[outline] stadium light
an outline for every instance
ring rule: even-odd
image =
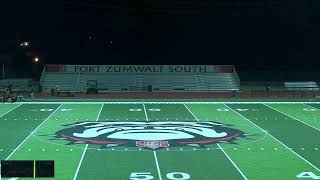
[[[39,61],[39,57],[35,57],[34,60],[35,63],[38,63]]]
[[[24,47],[28,47],[29,46],[29,42],[25,41],[25,42],[20,43],[20,46]]]

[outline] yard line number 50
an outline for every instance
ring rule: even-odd
[[[130,174],[130,180],[150,180],[154,179],[154,176],[149,172],[135,172]],[[170,172],[172,173],[167,173],[166,176],[169,180],[186,180],[190,179],[190,175],[186,173],[182,172]]]

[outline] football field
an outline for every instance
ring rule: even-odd
[[[180,180],[284,180],[304,180],[320,179],[320,103],[313,102],[165,102],[46,102],[41,103],[0,104],[0,160],[55,160],[55,179],[60,180]],[[1,178],[14,180],[23,178]]]

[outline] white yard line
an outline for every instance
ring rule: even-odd
[[[156,151],[153,151],[153,154],[157,170],[158,174],[159,180],[162,180],[161,173],[159,165]],[[146,121],[149,121],[145,105],[143,102],[144,114],[145,112]]]
[[[159,180],[162,180],[161,173],[158,161],[157,156],[157,155],[156,151],[153,151],[153,153],[155,161],[158,174]]]
[[[145,112],[146,121],[149,121],[146,109],[145,104],[143,102],[144,114]]]
[[[183,104],[185,107],[192,115],[198,122],[199,120],[194,114],[187,106],[186,104]]]
[[[245,176],[241,170],[239,168],[233,161],[229,156],[223,149],[218,142],[217,144],[219,148],[224,154],[236,169],[241,175],[245,180],[247,180],[246,176]],[[199,121],[199,120],[194,114],[187,106],[185,103],[184,105],[196,120]]]
[[[21,104],[17,105],[17,106],[13,108],[1,115],[0,114],[0,118],[4,116],[14,110],[22,105],[23,104]]]
[[[22,145],[36,132],[49,118],[54,114],[56,114],[54,113],[58,111],[57,110],[64,104],[62,104],[54,111],[37,127],[21,142],[14,150],[5,160],[8,160],[17,150],[18,149],[19,149],[21,145]]]
[[[317,128],[311,125],[300,120],[296,118],[281,111],[270,106],[266,104],[263,104],[266,106],[276,111],[289,117],[301,123],[317,130],[320,131],[320,129]]]
[[[268,101],[261,102],[247,101],[238,102],[228,101],[215,102],[195,101],[167,101],[169,102],[163,101],[149,101],[145,102],[135,101],[130,101],[124,102],[126,101],[114,102],[103,101],[89,102],[70,102],[59,101],[55,102],[20,102],[16,104],[306,104],[304,103],[313,104],[320,104],[320,102],[315,102],[299,101],[301,102],[283,101],[276,102]]]
[[[217,143],[218,146],[224,154],[232,164],[237,170],[245,180],[247,180],[246,176],[245,176],[241,170],[239,168],[233,161],[229,156],[220,145],[221,144]]]
[[[85,155],[88,148],[88,144],[86,144],[86,145],[83,152],[80,160],[77,168],[74,176],[73,180],[76,180],[81,166],[83,160]]]
[[[303,105],[307,106],[313,109],[315,109],[319,111],[320,111],[320,109],[317,108],[309,105],[305,103]]]
[[[80,169],[82,164],[82,162],[85,156],[86,152],[88,148],[88,144],[86,144],[86,145],[83,152],[77,168],[74,176],[73,180],[76,180]],[[98,121],[101,113],[104,106],[104,104],[102,104],[102,105],[99,112],[97,117],[95,121]]]
[[[303,160],[318,171],[320,172],[320,169],[318,168],[307,160],[294,151],[286,145],[276,138],[270,134],[265,130],[251,121],[247,118],[238,112],[234,110],[227,105],[224,105],[227,107],[232,111],[239,115],[240,116],[244,119],[246,120],[256,127],[263,131],[263,132],[267,134],[272,138],[278,142],[294,154]]]

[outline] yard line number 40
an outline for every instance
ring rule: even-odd
[[[130,174],[130,180],[153,180],[154,178],[154,176],[149,172],[135,172]],[[188,180],[190,179],[190,175],[186,173],[182,172],[170,172],[172,173],[167,173],[166,176],[169,180]]]
[[[130,180],[153,180],[154,178],[154,176],[149,172],[135,172],[130,174]],[[189,174],[182,172],[170,172],[172,173],[167,173],[166,176],[169,180],[188,180],[191,178]],[[306,178],[320,180],[320,176],[318,176],[312,172],[302,172],[295,177],[300,178]]]

